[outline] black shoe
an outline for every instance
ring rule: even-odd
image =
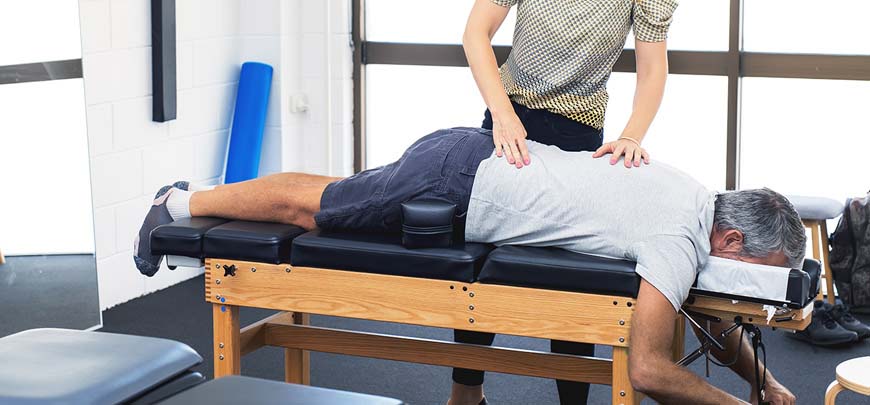
[[[864,339],[870,337],[870,327],[853,317],[849,311],[849,308],[842,304],[837,304],[830,307],[830,311],[831,315],[836,322],[845,329],[856,333],[859,339]],[[826,307],[831,305],[826,303]]]
[[[858,333],[845,329],[834,319],[829,310],[825,307],[821,301],[816,301],[811,322],[806,329],[789,335],[795,339],[802,340],[814,345],[823,346],[831,346],[854,342],[858,340]]]

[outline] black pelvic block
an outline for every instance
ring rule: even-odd
[[[433,248],[438,247],[442,248],[451,246],[453,242],[453,225],[456,205],[440,201],[420,200],[418,201],[409,201],[402,204],[402,244],[407,248],[413,249],[418,248]]]

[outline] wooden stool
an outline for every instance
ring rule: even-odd
[[[825,289],[820,288],[816,300],[824,300],[824,292],[827,292],[827,299],[829,303],[834,304],[835,300],[833,277],[830,267],[828,233],[826,224],[827,220],[836,218],[841,215],[844,209],[844,204],[828,198],[799,196],[789,196],[788,198],[800,216],[805,227],[811,229],[812,257],[822,263],[823,272],[822,277],[825,282]]]
[[[825,405],[834,405],[837,394],[845,389],[868,396],[870,396],[870,356],[852,359],[839,364],[836,369],[836,380],[831,383],[826,390],[825,401]]]

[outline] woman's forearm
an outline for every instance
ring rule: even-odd
[[[667,74],[667,68],[665,64],[664,66],[654,66],[642,73],[638,72],[636,88],[633,104],[632,113],[622,133],[621,137],[629,137],[638,141],[642,141],[658,111],[662,101]]]
[[[491,35],[483,30],[468,26],[463,37],[463,46],[472,74],[485,103],[494,117],[513,110],[510,100],[505,91],[500,78],[496,58],[491,43]]]
[[[629,137],[639,142],[643,140],[661,104],[668,72],[667,53],[666,42],[653,43],[636,41],[636,52],[637,80],[632,112],[631,116],[620,137]]]

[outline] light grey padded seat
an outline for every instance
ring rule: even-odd
[[[845,207],[845,204],[829,198],[804,196],[793,196],[787,197],[803,220],[823,220],[836,218],[841,215]]]
[[[161,405],[182,405],[197,404],[220,405],[234,405],[241,404],[256,405],[260,404],[311,405],[403,405],[403,401],[385,397],[320,388],[241,376],[228,376],[207,382],[182,392],[159,403]]]
[[[185,344],[167,339],[62,329],[33,329],[0,338],[0,404],[112,404],[127,401],[153,388],[202,362],[202,358],[195,351]]]

